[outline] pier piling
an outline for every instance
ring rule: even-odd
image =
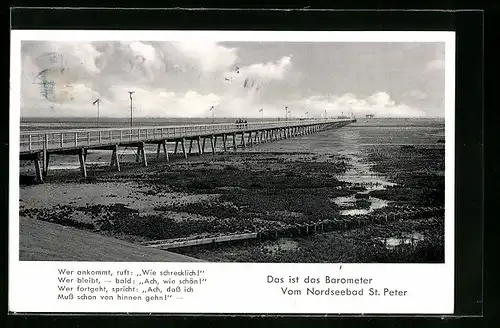
[[[222,137],[223,145],[223,149],[225,153],[227,151],[227,147],[226,143],[227,139],[227,135],[225,134],[223,134]]]
[[[198,136],[196,140],[197,141],[198,153],[200,155],[204,154],[203,153],[200,142],[200,137]]]
[[[145,145],[145,143],[143,142],[141,142],[138,147],[139,151],[139,157],[141,161],[142,165],[142,166],[147,167],[147,157],[144,149]]]
[[[40,164],[40,155],[41,154],[37,153],[34,158],[34,162],[36,175],[37,181],[42,184],[44,179]]]
[[[181,144],[184,158],[187,159],[188,156],[187,155],[185,147],[185,138],[182,138],[181,140]]]
[[[215,138],[217,137],[212,136],[211,138],[210,136],[210,140],[211,146],[212,154],[215,154],[215,143],[217,139]]]
[[[43,165],[42,174],[44,178],[47,176],[48,170],[49,165],[50,155],[47,151],[48,150],[44,150],[43,153]]]
[[[156,159],[159,159],[160,155],[161,147],[161,143],[158,143],[157,148],[157,152]]]
[[[243,148],[246,148],[245,134],[243,131],[241,135],[242,139]]]
[[[111,160],[110,167],[116,167],[117,169],[117,171],[121,171],[120,166],[118,152],[118,145],[114,145],[116,146],[113,146],[112,156]],[[84,150],[84,162],[86,162],[85,156],[86,150]]]
[[[190,139],[189,148],[188,154],[191,154],[192,152],[193,139]]]
[[[79,157],[80,167],[81,173],[83,177],[83,178],[87,178],[87,174],[86,165],[84,157],[84,149],[81,149],[81,150],[78,155]]]
[[[168,162],[169,160],[169,158],[167,146],[167,141],[165,140],[162,141],[162,145],[164,152],[166,161]]]
[[[203,137],[202,146],[202,153],[205,153],[205,145],[207,137]]]

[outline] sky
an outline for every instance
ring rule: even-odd
[[[21,117],[96,117],[97,109],[93,102],[99,98],[99,116],[104,117],[130,117],[130,97],[128,91],[132,91],[134,117],[212,117],[210,109],[214,105],[214,115],[218,117],[261,117],[262,111],[266,117],[283,117],[288,109],[290,117],[321,117],[353,114],[357,117],[373,114],[378,117],[444,117],[444,64],[445,52],[444,43],[428,42],[373,42],[213,42],[208,40],[200,42],[148,42],[144,41],[82,42],[23,41],[21,47]]]

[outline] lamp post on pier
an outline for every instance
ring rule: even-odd
[[[97,99],[93,102],[93,105],[96,105],[97,103],[97,129],[99,126],[99,110],[100,100],[99,98]]]
[[[136,92],[134,91],[128,91],[130,99],[130,126],[132,129],[133,125],[133,104],[132,95]]]
[[[285,121],[289,120],[288,119],[288,106],[285,106]]]
[[[262,108],[258,111],[262,113],[262,122],[264,122],[264,112],[263,108]]]
[[[212,113],[212,124],[216,123],[215,122],[214,115],[215,110],[214,106],[211,106],[210,110]]]

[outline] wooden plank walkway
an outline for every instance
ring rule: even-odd
[[[171,249],[194,246],[222,243],[254,239],[264,240],[265,239],[275,239],[287,237],[305,236],[313,234],[328,232],[338,230],[344,230],[362,227],[371,224],[381,224],[393,222],[399,220],[406,220],[423,218],[427,219],[431,217],[444,217],[444,207],[413,207],[397,208],[393,211],[380,214],[370,214],[346,217],[339,217],[332,219],[326,219],[318,222],[296,223],[284,227],[273,229],[265,229],[255,232],[235,233],[217,236],[180,238],[150,241],[140,244],[148,248]]]
[[[159,240],[152,242],[141,244],[144,246],[150,248],[154,248],[165,249],[186,247],[199,245],[203,245],[217,243],[227,242],[240,240],[255,239],[259,236],[257,232],[252,233],[242,233],[238,234],[224,235],[212,237],[200,238],[196,238],[181,240]]]

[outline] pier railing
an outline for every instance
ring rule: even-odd
[[[124,128],[80,129],[63,130],[25,131],[20,132],[20,152],[33,152],[46,150],[63,149],[90,146],[103,146],[115,144],[157,140],[187,138],[199,136],[225,134],[291,127],[308,126],[317,124],[338,123],[352,121],[349,119],[320,119],[318,120],[310,120],[267,122],[235,123],[210,124],[200,125],[144,127]]]

